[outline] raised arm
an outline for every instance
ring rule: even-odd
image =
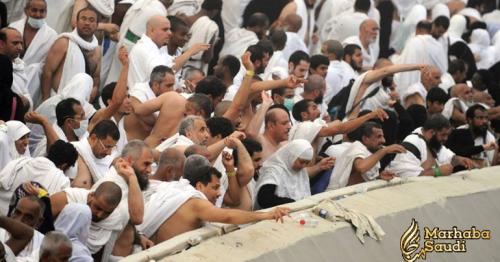
[[[5,243],[12,251],[16,256],[21,252],[32,239],[35,230],[31,228],[23,223],[10,218],[4,216],[0,216],[0,227],[5,229],[10,235],[10,238]]]
[[[42,101],[47,100],[50,96],[50,92],[53,87],[52,85],[54,84],[53,80],[55,72],[61,67],[66,55],[67,50],[69,41],[67,38],[61,37],[54,42],[48,53],[45,64],[43,68],[41,85]]]
[[[51,145],[56,141],[60,139],[48,119],[44,116],[35,112],[28,112],[25,116],[26,123],[27,122],[42,125],[47,140],[46,147],[46,152],[48,152]]]
[[[234,97],[233,101],[226,112],[224,113],[223,117],[227,118],[233,122],[238,118],[240,110],[244,109],[244,108],[248,101],[248,97],[251,95],[250,84],[254,73],[254,69],[253,65],[250,60],[251,52],[246,52],[242,57],[242,62],[247,72],[243,79],[242,83],[240,87]]]
[[[210,48],[210,44],[198,43],[194,45],[181,55],[177,57],[174,61],[174,65],[172,67],[173,72],[177,72],[182,69],[182,68],[189,59],[191,57],[199,53],[207,50]]]
[[[110,119],[119,109],[121,105],[127,96],[127,79],[129,62],[127,53],[126,49],[123,45],[119,51],[119,58],[123,66],[121,70],[120,75],[113,93],[111,100],[108,105],[108,106],[101,109],[96,112],[89,123],[88,130],[92,130],[95,125],[96,124],[103,120]]]
[[[130,216],[130,221],[132,225],[137,225],[142,224],[144,213],[144,202],[143,197],[135,172],[130,163],[129,163],[124,159],[121,158],[116,161],[115,166],[117,173],[127,182],[129,190],[128,191],[128,208]]]
[[[262,102],[261,106],[251,120],[245,131],[246,135],[251,138],[256,139],[258,136],[265,118],[266,113],[271,106],[273,102],[272,98],[264,91],[263,90],[261,94],[262,96]]]
[[[227,151],[222,151],[222,162],[226,170],[226,174],[228,179],[228,188],[224,196],[224,203],[229,206],[238,206],[240,203],[240,188],[237,177],[237,173],[235,169],[233,156]]]
[[[403,153],[407,151],[403,146],[396,144],[392,145],[388,146],[379,150],[366,158],[358,158],[354,160],[352,170],[351,172],[356,175],[360,175],[366,173],[378,163],[386,154],[397,153]]]
[[[363,82],[369,85],[378,81],[390,75],[397,73],[409,71],[420,70],[424,69],[427,65],[417,64],[395,64],[397,65],[393,65],[374,70],[369,71],[365,77],[365,78]]]

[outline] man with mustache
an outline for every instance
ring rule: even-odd
[[[468,169],[474,168],[474,163],[468,158],[459,156],[443,145],[446,141],[452,129],[449,121],[442,114],[436,114],[429,117],[421,128],[414,129],[414,132],[405,138],[402,145],[408,150],[404,153],[397,154],[393,161],[389,165],[386,169],[401,177],[430,176],[446,176],[452,174],[456,166],[462,166]]]
[[[484,165],[491,166],[497,163],[498,146],[493,135],[488,129],[488,123],[489,123],[487,110],[484,106],[477,104],[470,107],[466,112],[467,125],[463,125],[452,131],[446,144],[447,148],[448,147],[458,155],[478,160]]]
[[[379,31],[379,26],[376,20],[368,19],[363,21],[360,25],[359,30],[359,35],[351,36],[345,39],[342,43],[345,45],[350,44],[354,44],[358,45],[362,48],[363,60],[363,65],[368,68],[372,68],[374,64],[378,58],[379,53],[379,49],[377,45],[377,39]]]

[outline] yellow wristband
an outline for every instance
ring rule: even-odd
[[[48,195],[48,192],[47,191],[43,189],[39,189],[38,196],[38,198],[40,198],[44,197]]]
[[[255,72],[251,70],[248,70],[246,73],[247,76],[253,77],[255,74]]]
[[[227,177],[231,177],[236,176],[236,172],[234,171],[229,171],[227,172],[226,173]]]

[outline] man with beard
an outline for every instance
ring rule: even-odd
[[[378,58],[379,53],[379,49],[377,41],[378,37],[379,30],[379,26],[376,21],[371,19],[367,19],[360,24],[359,31],[359,35],[351,36],[347,38],[342,42],[344,45],[351,44],[357,44],[362,48],[363,64],[366,68],[372,68],[374,64]]]
[[[473,104],[472,99],[473,95],[472,88],[465,84],[458,84],[451,87],[450,92],[451,97],[445,104],[442,113],[446,118],[448,118],[453,126],[456,127],[467,123],[466,112],[469,106]]]
[[[441,114],[436,114],[429,117],[421,128],[415,129],[413,133],[407,136],[402,143],[408,151],[404,153],[397,154],[393,161],[389,165],[386,169],[391,171],[400,177],[433,176],[437,177],[451,175],[455,166],[462,166],[468,169],[474,168],[474,163],[469,159],[457,155],[443,145],[446,141],[451,131],[451,126],[449,121]]]
[[[360,46],[356,44],[348,44],[344,46],[344,52],[343,56],[341,60],[341,67],[343,70],[343,74],[344,78],[349,82],[349,80],[354,79],[358,76],[362,69],[363,65],[363,59],[362,50]]]
[[[380,165],[380,160],[387,154],[407,152],[403,146],[396,144],[384,147],[385,141],[384,134],[381,125],[375,122],[370,121],[363,124],[360,128],[360,139],[351,144],[337,160],[332,174],[330,180],[327,190],[332,190],[341,188],[346,186],[374,180],[378,178],[389,180],[394,177],[394,173],[390,171],[385,170],[379,173]]]
[[[495,165],[497,161],[498,146],[495,142],[495,137],[488,129],[488,114],[486,108],[481,105],[477,104],[470,107],[466,112],[467,124],[459,127],[452,131],[445,145],[458,155],[479,160],[476,162],[482,162],[480,166],[488,166]]]
[[[317,105],[321,116],[325,115],[327,110],[327,105],[324,105],[323,102],[324,95],[326,91],[326,83],[324,78],[319,75],[310,75],[308,79],[307,83],[304,84],[303,93],[299,94],[300,95],[295,96],[295,103],[296,103],[302,100],[309,100],[313,101]]]

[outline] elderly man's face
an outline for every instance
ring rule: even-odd
[[[40,204],[27,198],[21,198],[11,216],[13,219],[18,221],[32,228],[37,229],[43,221],[42,212]]]
[[[36,19],[42,19],[46,18],[47,12],[47,7],[46,3],[42,0],[32,0],[29,6],[25,9],[25,13],[27,17],[30,17]]]

